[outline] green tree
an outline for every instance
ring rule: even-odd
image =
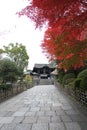
[[[4,53],[3,49],[0,48],[0,60],[2,57],[3,52]]]
[[[16,44],[11,43],[7,46],[4,46],[4,51],[12,60],[13,61],[14,61],[19,68],[19,70],[23,72],[24,70],[25,69],[26,69],[28,65],[28,61],[29,57],[27,53],[26,48],[24,45],[16,43]]]
[[[9,59],[3,58],[5,59],[0,60],[0,77],[4,83],[8,81],[12,82],[16,80],[19,75],[18,67],[17,67],[16,63],[12,61]]]

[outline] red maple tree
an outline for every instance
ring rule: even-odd
[[[75,68],[79,67],[83,65],[84,65],[84,61],[87,60],[87,0],[32,0],[31,4],[24,9],[18,14],[21,15],[25,15],[27,16],[35,22],[36,26],[41,28],[45,23],[48,23],[48,28],[46,32],[45,33],[44,39],[42,45],[43,50],[48,54],[47,56],[51,59],[61,60],[60,61],[59,67],[62,68],[70,68],[71,66]]]
[[[76,39],[74,38],[70,38],[68,43],[68,41],[67,34],[63,32],[60,36],[59,34],[61,32],[59,29],[59,33],[57,27],[56,29],[51,28],[53,29],[49,29],[45,32],[44,39],[42,45],[41,45],[45,53],[49,54],[47,55],[50,60],[56,60],[60,61],[58,65],[60,68],[69,69],[72,67],[77,68],[83,66],[85,61],[87,58],[87,39],[81,40]]]

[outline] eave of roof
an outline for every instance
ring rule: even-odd
[[[42,68],[45,67],[54,68],[56,67],[51,66],[53,65],[47,64],[36,64],[35,63],[34,68]]]

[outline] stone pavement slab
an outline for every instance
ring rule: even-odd
[[[76,122],[68,122],[66,123],[65,124],[65,125],[67,129],[68,130],[81,130],[81,129],[78,123]],[[83,128],[82,127],[82,129],[83,129]]]
[[[15,128],[13,129],[16,130],[31,130],[31,124],[17,124]]]
[[[16,126],[16,124],[4,124],[2,128],[0,129],[3,130],[14,130]]]
[[[58,88],[53,85],[37,85],[39,86],[35,86],[24,92],[11,98],[6,101],[1,103],[0,106],[0,130],[87,130],[87,118],[86,114],[83,113],[85,112],[80,111],[76,105],[76,103],[73,103],[71,99]]]
[[[1,124],[5,123],[9,124],[7,123],[11,123],[14,118],[12,117],[0,117],[0,122]]]
[[[50,123],[50,130],[65,130],[65,127],[63,123]]]
[[[48,124],[46,123],[41,123],[43,124],[40,123],[36,123],[38,124],[33,124],[32,129],[33,130],[48,130]]]

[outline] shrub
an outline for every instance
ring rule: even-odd
[[[58,75],[57,74],[58,79],[57,79],[59,83],[62,83],[63,78],[65,74],[64,70],[59,70]]]
[[[3,59],[1,60],[0,61],[0,80],[2,77],[2,79],[4,83],[8,81],[12,82],[16,80],[18,75],[18,69],[16,64],[14,64],[16,63],[8,59]]]
[[[79,78],[75,79],[75,81],[73,83],[73,87],[76,88],[80,88],[80,83],[82,79],[80,78]]]
[[[0,85],[1,88],[3,89],[10,90],[8,89],[12,88],[12,83],[4,83]]]
[[[84,90],[87,90],[87,76],[86,76],[83,78],[82,79],[80,83],[80,88]]]
[[[75,78],[75,74],[73,73],[67,73],[69,74],[65,74],[63,78],[62,84],[65,85],[72,81],[73,78]]]
[[[61,74],[59,75],[58,76],[58,82],[61,83],[62,83],[63,77],[63,75]]]
[[[78,74],[77,78],[85,78],[83,77],[87,76],[87,69],[86,69],[82,71]]]
[[[24,77],[25,82],[30,83],[28,82],[32,82],[32,77],[30,75],[26,75],[25,79]]]
[[[76,79],[74,78],[68,78],[70,79],[66,79],[66,84],[68,84],[74,81]]]

